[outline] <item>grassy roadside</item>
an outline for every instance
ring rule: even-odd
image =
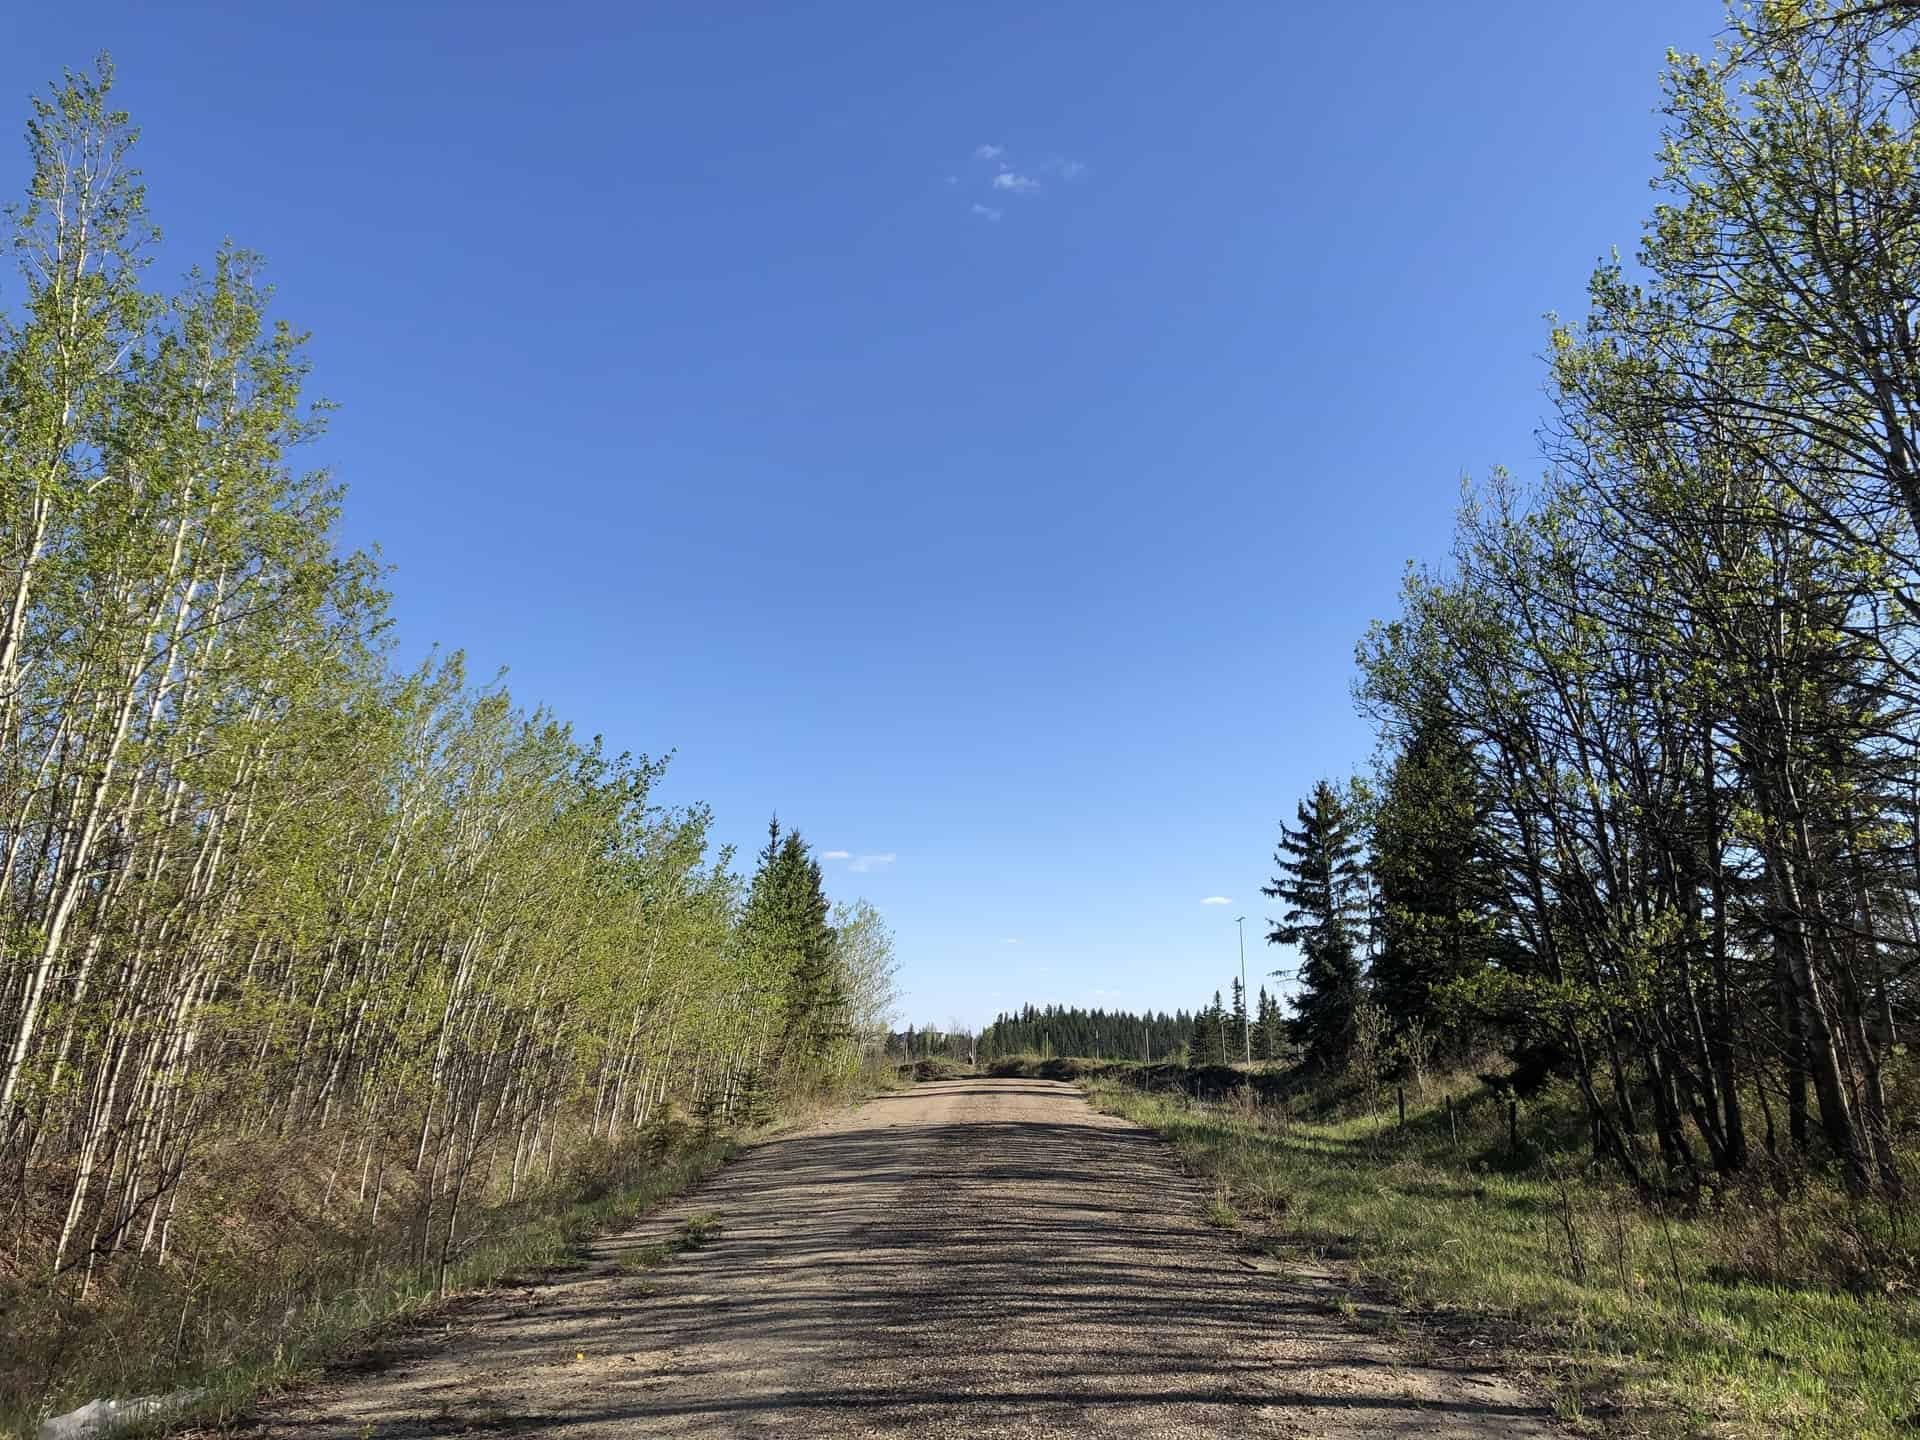
[[[330,1360],[389,1327],[422,1320],[448,1301],[515,1276],[575,1259],[588,1237],[610,1226],[627,1223],[691,1187],[734,1154],[741,1142],[733,1136],[708,1136],[657,1152],[642,1177],[595,1196],[536,1212],[462,1257],[450,1271],[446,1301],[436,1299],[433,1267],[379,1268],[355,1283],[306,1306],[290,1324],[255,1345],[238,1339],[228,1362],[216,1369],[168,1370],[134,1356],[104,1352],[90,1356],[65,1376],[59,1392],[28,1411],[0,1412],[0,1436],[33,1440],[43,1419],[95,1396],[126,1396],[141,1390],[201,1392],[196,1402],[114,1433],[154,1435],[185,1427],[220,1428],[233,1422],[264,1396],[289,1388],[317,1373]]]
[[[577,1259],[592,1236],[629,1224],[696,1185],[743,1147],[899,1083],[889,1070],[864,1077],[853,1089],[791,1103],[766,1124],[745,1131],[708,1133],[677,1126],[614,1149],[583,1152],[553,1189],[504,1212],[449,1268],[446,1300],[436,1298],[435,1267],[375,1264],[353,1273],[349,1253],[297,1253],[275,1261],[341,1278],[272,1327],[252,1326],[234,1318],[254,1313],[265,1275],[248,1290],[242,1265],[220,1280],[227,1289],[199,1296],[202,1309],[230,1317],[219,1323],[228,1337],[213,1363],[169,1364],[163,1351],[141,1341],[172,1329],[161,1301],[174,1293],[134,1289],[96,1302],[99,1342],[72,1348],[54,1389],[0,1410],[0,1440],[34,1440],[46,1415],[64,1413],[92,1398],[197,1391],[197,1400],[114,1433],[155,1435],[183,1429],[219,1429],[233,1423],[266,1396],[293,1387],[392,1327],[420,1322],[461,1296]],[[675,1245],[698,1245],[705,1230],[684,1226]],[[17,1302],[34,1298],[23,1290],[11,1296]]]
[[[1505,1154],[1504,1118],[1470,1080],[1455,1083],[1452,1117],[1444,1109],[1448,1088],[1411,1107],[1403,1130],[1390,1117],[1298,1118],[1248,1098],[1201,1104],[1181,1091],[1147,1091],[1112,1067],[1083,1081],[1094,1103],[1165,1135],[1190,1171],[1215,1183],[1214,1213],[1282,1252],[1350,1260],[1360,1280],[1443,1326],[1464,1321],[1508,1345],[1514,1365],[1547,1383],[1562,1418],[1596,1434],[1889,1440],[1920,1428],[1920,1309],[1899,1278],[1898,1241],[1837,1197],[1808,1186],[1787,1202],[1775,1196],[1723,1196],[1712,1213],[1692,1219],[1650,1214],[1604,1175],[1590,1172],[1574,1145]],[[1550,1103],[1531,1129],[1552,1137]]]

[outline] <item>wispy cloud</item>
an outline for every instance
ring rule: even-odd
[[[1015,159],[1004,144],[982,143],[973,148],[971,155],[976,167],[965,182],[970,186],[980,184],[989,191],[989,198],[1018,196],[1031,201],[1080,181],[1092,172],[1083,162],[1054,153],[1037,156],[1023,155]],[[969,208],[972,215],[989,223],[1001,222],[1006,212],[996,204],[973,202]],[[956,183],[956,177],[948,174],[947,183],[951,186]]]
[[[1229,905],[1233,903],[1231,897],[1214,895],[1203,898],[1200,904],[1211,906],[1218,906]]]
[[[825,860],[845,860],[851,858],[850,851],[843,850],[831,850],[823,852],[821,858]]]
[[[1005,937],[998,942],[1004,946],[1017,946],[1020,942],[1017,937]]]
[[[856,873],[865,873],[892,865],[898,857],[893,851],[881,853],[864,853],[853,858],[849,866],[849,870]]]

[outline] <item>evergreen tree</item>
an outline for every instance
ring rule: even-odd
[[[1248,1058],[1251,1038],[1250,1025],[1243,982],[1235,976],[1231,983],[1232,1002],[1227,1037],[1227,1045],[1231,1058],[1238,1060]]]
[[[817,1068],[848,1033],[846,986],[838,962],[836,931],[828,922],[829,909],[820,868],[797,831],[783,832],[775,816],[749,892],[744,931],[765,979],[780,988],[782,1021],[773,1059],[791,1070]]]
[[[1297,810],[1298,830],[1283,824],[1275,860],[1280,872],[1263,893],[1288,904],[1284,917],[1269,933],[1268,942],[1298,947],[1300,992],[1293,998],[1295,1029],[1310,1062],[1334,1069],[1343,1068],[1350,1044],[1354,1009],[1361,996],[1362,972],[1354,941],[1366,922],[1366,904],[1355,810],[1338,788],[1322,780]]]
[[[1220,990],[1215,990],[1210,1006],[1205,1013],[1205,1048],[1200,1062],[1209,1065],[1225,1065],[1228,1057],[1228,1018]]]
[[[1397,1031],[1417,1019],[1428,1034],[1457,1039],[1438,1012],[1437,996],[1451,982],[1467,979],[1485,968],[1493,935],[1492,913],[1497,896],[1488,859],[1489,847],[1471,752],[1444,707],[1431,703],[1420,710],[1389,772],[1374,818],[1371,861],[1380,896],[1382,945],[1370,968],[1375,997]]]
[[[1191,1066],[1207,1064],[1210,1050],[1210,1034],[1209,1011],[1204,1005],[1194,1015],[1187,1046],[1186,1063]]]
[[[1185,1012],[1139,1013],[1055,1006],[1040,1008],[1029,1005],[1017,1012],[1000,1014],[981,1033],[978,1044],[980,1056],[987,1058],[1040,1053],[1045,1047],[1057,1054],[1121,1060],[1165,1060],[1193,1040],[1194,1018]]]
[[[1254,1058],[1261,1061],[1273,1061],[1280,1052],[1281,1042],[1279,1006],[1263,984],[1258,992],[1252,1041]]]

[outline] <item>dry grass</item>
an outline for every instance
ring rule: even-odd
[[[35,1436],[41,1419],[93,1399],[205,1387],[195,1419],[223,1423],[261,1393],[323,1363],[374,1329],[419,1314],[436,1304],[441,1206],[433,1212],[433,1245],[422,1246],[420,1197],[410,1175],[413,1136],[377,1136],[367,1196],[360,1191],[365,1136],[334,1131],[226,1143],[206,1160],[180,1196],[166,1262],[125,1256],[98,1272],[84,1294],[72,1278],[49,1287],[44,1256],[67,1176],[41,1176],[49,1202],[14,1218],[11,1249],[0,1253],[0,1436]],[[552,1172],[536,1171],[509,1201],[510,1148],[490,1155],[465,1203],[444,1287],[451,1295],[566,1261],[595,1230],[630,1220],[690,1186],[737,1149],[738,1137],[675,1118],[620,1143],[591,1137],[583,1120],[561,1128]],[[776,1113],[753,1133],[775,1133],[903,1081],[886,1066],[871,1067],[782,1095]],[[689,1246],[706,1238],[697,1224],[678,1238]]]
[[[275,1145],[252,1144],[222,1152],[176,1218],[177,1239],[167,1263],[132,1261],[104,1270],[83,1299],[71,1284],[54,1290],[19,1273],[0,1280],[0,1435],[32,1436],[43,1418],[94,1398],[205,1387],[196,1418],[220,1423],[233,1417],[263,1388],[287,1382],[370,1329],[420,1313],[436,1301],[437,1263],[418,1264],[417,1213],[409,1186],[391,1168],[378,1224],[352,1188],[327,1183],[337,1142],[319,1135]],[[508,1204],[499,1194],[476,1206],[447,1276],[447,1293],[459,1293],[568,1259],[588,1234],[609,1223],[630,1218],[677,1193],[732,1153],[734,1140],[675,1126],[620,1146],[582,1142],[552,1178]]]
[[[242,1411],[254,1396],[322,1363],[374,1328],[415,1316],[436,1303],[437,1242],[445,1210],[435,1209],[434,1245],[422,1246],[421,1207],[409,1170],[410,1146],[398,1135],[377,1143],[372,1168],[380,1205],[360,1193],[364,1136],[321,1133],[227,1144],[209,1157],[179,1201],[166,1262],[124,1256],[95,1275],[83,1294],[74,1276],[50,1287],[40,1252],[56,1221],[51,1203],[15,1219],[13,1247],[0,1258],[0,1436],[33,1436],[43,1418],[93,1399],[205,1387],[208,1396],[192,1418],[219,1423]],[[734,1152],[736,1139],[676,1120],[618,1145],[588,1136],[582,1124],[556,1138],[560,1163],[507,1199],[507,1163],[494,1163],[468,1200],[445,1282],[450,1295],[570,1259],[588,1234],[611,1223],[629,1220],[684,1189]],[[786,1097],[761,1132],[771,1134],[899,1081],[890,1074],[867,1073]],[[49,1196],[61,1189],[63,1176],[42,1176]],[[688,1246],[705,1238],[696,1226],[678,1238]]]

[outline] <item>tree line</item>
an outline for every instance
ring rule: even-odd
[[[1231,1004],[1216,990],[1210,1002],[1191,1011],[1134,1012],[1055,1005],[1022,1007],[1018,1012],[1003,1012],[967,1042],[961,1053],[976,1052],[981,1060],[1014,1056],[1067,1056],[1110,1060],[1221,1066],[1248,1058],[1262,1062],[1288,1058],[1294,1053],[1280,999],[1261,985],[1253,1008],[1249,1011],[1239,979],[1231,980]],[[905,1058],[933,1051],[947,1032],[909,1030],[896,1037],[894,1048]]]
[[[1659,201],[1632,264],[1613,259],[1593,273],[1587,317],[1552,329],[1547,473],[1534,484],[1499,474],[1466,492],[1448,564],[1407,574],[1398,611],[1360,644],[1358,694],[1383,743],[1371,782],[1317,785],[1282,834],[1272,895],[1288,907],[1268,938],[1298,953],[1294,1032],[1317,1063],[1344,1066],[1370,1027],[1417,1049],[1503,1043],[1526,1074],[1564,1073],[1578,1092],[1596,1152],[1652,1198],[1752,1170],[1830,1169],[1853,1193],[1899,1197],[1905,1184],[1897,1141],[1920,950],[1920,329],[1920,63],[1914,7],[1770,0],[1729,11],[1727,38],[1710,57],[1673,56],[1665,77]]]
[[[0,1207],[12,1238],[4,1268],[85,1291],[118,1256],[164,1262],[179,1246],[209,1157],[226,1148],[324,1134],[331,1159],[325,1202],[377,1220],[405,1202],[413,1260],[444,1267],[474,1206],[546,1182],[585,1144],[616,1144],[672,1114],[725,1122],[757,1113],[775,1091],[845,1075],[886,1032],[893,945],[881,918],[864,903],[829,912],[818,864],[798,834],[775,825],[750,877],[737,876],[704,807],[658,803],[663,761],[610,753],[495,685],[470,682],[458,654],[399,671],[384,639],[388,603],[374,562],[337,545],[341,488],[294,462],[326,417],[301,395],[308,371],[302,336],[270,314],[259,259],[230,245],[171,295],[143,283],[154,240],[126,115],[111,109],[106,66],[36,99],[27,133],[33,174],[11,236],[20,280],[0,321]]]
[[[1041,1007],[1026,1005],[1016,1012],[1001,1013],[981,1031],[977,1043],[980,1059],[1020,1055],[1067,1056],[1123,1060],[1163,1060],[1172,1058],[1187,1039],[1193,1021],[1186,1012],[1134,1012],[1053,1005]]]
[[[1236,976],[1229,983],[1230,1001],[1223,1001],[1222,992],[1215,990],[1210,1003],[1194,1012],[1184,1040],[1183,1060],[1189,1065],[1223,1065],[1239,1062],[1265,1062],[1289,1059],[1293,1052],[1291,1031],[1278,997],[1270,994],[1264,984],[1259,987],[1253,1005],[1249,1007],[1243,982]]]

